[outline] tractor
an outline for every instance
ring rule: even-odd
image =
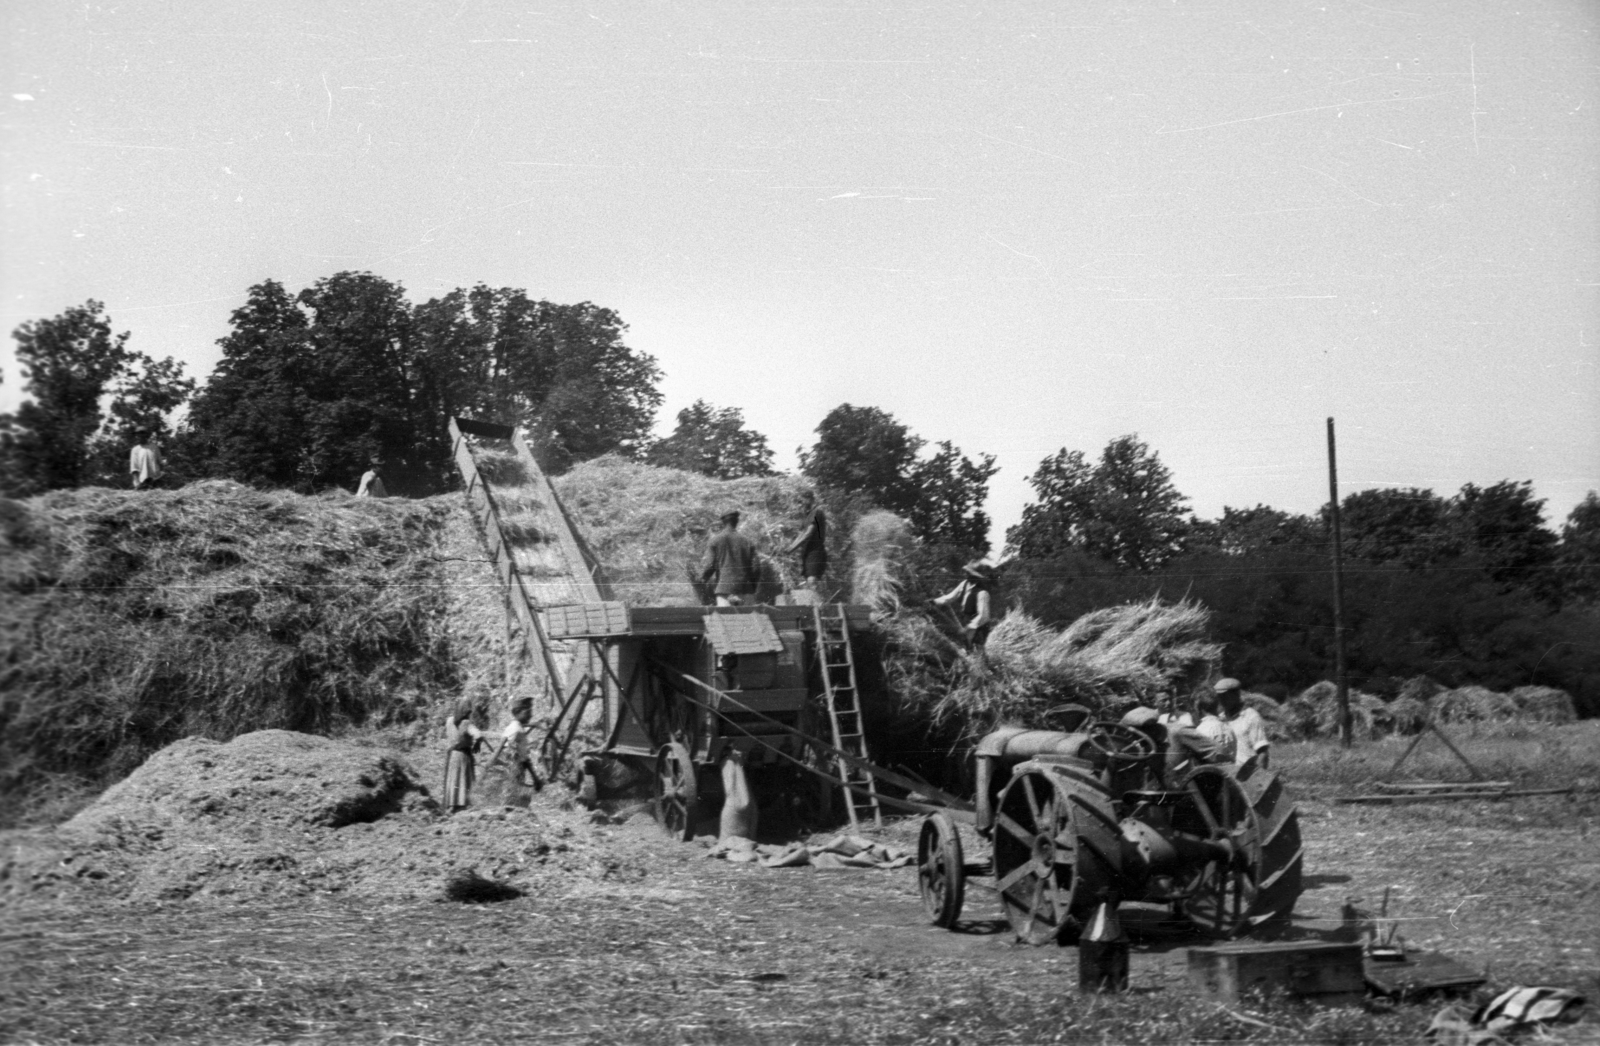
[[[1276,773],[1250,765],[1198,765],[1165,779],[1160,729],[1099,720],[1075,732],[1002,728],[983,737],[975,751],[977,792],[974,812],[946,810],[928,814],[921,828],[918,852],[919,886],[923,904],[933,924],[950,929],[959,921],[968,884],[998,893],[1002,910],[1019,940],[1033,944],[1073,941],[1100,905],[1139,902],[1162,905],[1206,935],[1230,939],[1287,919],[1301,891],[1302,851],[1296,811]],[[969,881],[957,821],[969,822],[992,846],[992,883]]]

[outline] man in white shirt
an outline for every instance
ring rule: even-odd
[[[361,477],[356,496],[382,498],[387,496],[386,489],[380,474],[381,460],[375,457],[370,460],[370,467]]]
[[[1253,762],[1262,769],[1268,769],[1270,744],[1262,717],[1256,710],[1243,703],[1241,683],[1236,679],[1224,678],[1216,683],[1213,688],[1218,698],[1222,718],[1230,729],[1236,741],[1236,760],[1242,766]]]
[[[1196,698],[1195,725],[1185,726],[1177,719],[1168,724],[1168,749],[1166,759],[1167,778],[1169,785],[1174,784],[1195,765],[1233,762],[1236,746],[1234,734],[1219,716],[1219,701],[1216,692],[1204,692]]]
[[[148,431],[142,431],[136,434],[136,442],[130,453],[129,470],[132,489],[137,490],[156,485],[161,478],[163,470],[161,456]]]

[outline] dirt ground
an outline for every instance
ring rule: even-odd
[[[1229,1010],[1202,1004],[1185,983],[1185,949],[1202,941],[1172,936],[1140,940],[1132,960],[1132,993],[1116,999],[1086,998],[1076,992],[1076,949],[1015,945],[991,897],[970,893],[960,933],[927,926],[917,897],[915,871],[768,869],[705,859],[708,843],[669,842],[644,815],[602,825],[552,787],[525,812],[482,810],[450,818],[417,807],[342,827],[295,825],[303,844],[285,868],[199,876],[199,886],[165,897],[116,877],[52,879],[47,889],[19,890],[17,878],[37,874],[50,841],[34,833],[7,833],[0,939],[0,1040],[7,1042],[954,1042],[1417,1041],[1438,1003],[1320,1011],[1292,1004]],[[1593,1000],[1585,1022],[1557,1033],[1559,1042],[1600,1042],[1600,835],[1592,802],[1560,798],[1384,809],[1302,804],[1308,883],[1289,935],[1316,938],[1331,930],[1347,897],[1374,908],[1386,885],[1408,941],[1488,970],[1491,987],[1544,983],[1576,988]],[[515,900],[461,905],[442,896],[447,872],[501,853],[523,857],[477,868],[526,891]],[[890,846],[914,846],[915,819],[877,832]],[[308,853],[321,853],[333,872],[307,876]]]

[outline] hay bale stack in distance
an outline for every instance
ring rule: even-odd
[[[1576,721],[1577,715],[1574,700],[1568,692],[1559,689],[1541,686],[1523,686],[1510,691],[1508,696],[1516,703],[1520,718],[1538,722],[1559,723],[1570,723]]]
[[[1450,723],[1502,722],[1519,718],[1519,709],[1516,701],[1508,695],[1496,692],[1483,687],[1468,685],[1444,692],[1435,697],[1429,704],[1439,721]]]

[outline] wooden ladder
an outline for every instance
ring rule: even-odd
[[[867,762],[869,758],[865,737],[850,635],[844,606],[837,604],[813,605],[820,673],[833,734],[833,747]],[[851,787],[844,788],[850,824],[856,826],[866,819],[881,826],[882,818],[874,778],[841,758],[837,763],[840,780]]]

